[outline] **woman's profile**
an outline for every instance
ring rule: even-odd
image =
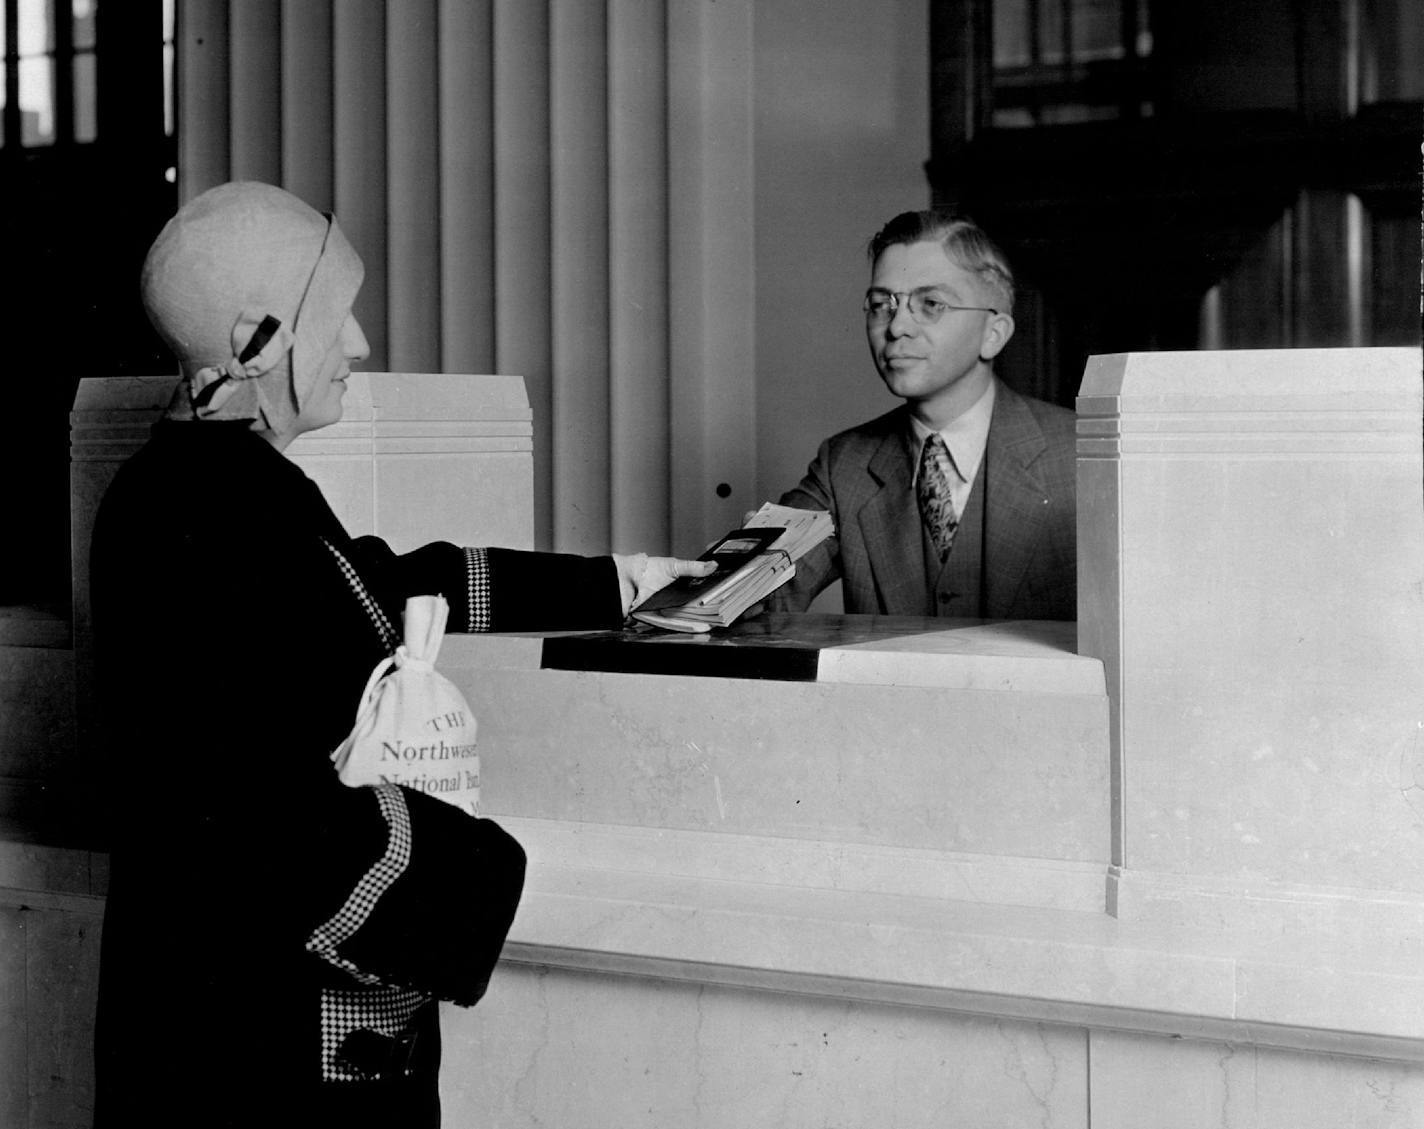
[[[340,420],[345,379],[369,349],[352,311],[364,268],[335,221],[274,186],[238,181],[202,193],[171,219],[150,250],[141,279],[145,309],[183,368],[178,393],[147,445],[121,469],[97,516],[92,568],[97,661],[111,750],[112,877],[104,927],[96,1050],[96,1125],[438,1125],[439,1000],[471,1005],[483,994],[521,894],[524,854],[502,829],[421,792],[391,784],[354,788],[340,784],[328,755],[344,740],[370,670],[393,649],[407,595],[443,593],[452,631],[618,627],[638,594],[702,566],[667,558],[570,556],[432,543],[402,556],[374,537],[350,537],[311,480],[281,452],[299,434]],[[556,589],[578,594],[555,609],[527,595]]]

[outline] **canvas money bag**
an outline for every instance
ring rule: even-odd
[[[448,602],[441,596],[409,597],[403,615],[403,644],[374,668],[360,701],[352,732],[331,755],[341,781],[351,787],[392,782],[446,801],[473,815],[478,814],[480,779],[476,720],[458,687],[434,669],[448,617]]]

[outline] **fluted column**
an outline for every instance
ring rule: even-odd
[[[550,505],[552,426],[549,230],[550,226],[549,21],[547,5],[539,0],[494,0],[492,35],[494,123],[493,127],[495,354],[496,371],[524,376],[534,422],[536,541],[546,548],[554,543]]]
[[[672,542],[683,552],[738,524],[742,512],[759,501],[750,492],[754,465],[755,328],[753,127],[753,0],[726,0],[716,5],[671,5],[668,10],[670,44],[668,86],[669,123],[670,347]]]
[[[227,0],[185,0],[177,11],[176,38],[178,158],[179,189],[185,200],[216,184],[230,179],[229,41]]]
[[[608,148],[606,6],[601,0],[552,0],[550,6],[551,300],[553,424],[552,449],[554,548],[565,551],[609,541],[608,378]]]
[[[283,185],[319,210],[332,210],[334,203],[332,0],[283,0],[281,12],[281,165]]]
[[[670,531],[668,340],[668,254],[667,23],[662,0],[609,0],[609,361],[611,540],[617,550],[667,543]]]
[[[439,14],[439,225],[441,234],[440,281],[442,304],[440,324],[442,365],[445,371],[485,373],[494,371],[494,191],[493,164],[494,138],[492,0],[441,0]]]
[[[345,232],[366,263],[366,280],[355,308],[371,347],[370,369],[389,368],[388,327],[386,157],[387,112],[385,58],[386,5],[380,0],[343,0],[333,6],[334,174],[334,210]]]
[[[282,107],[281,6],[279,0],[240,0],[229,5],[230,75],[230,174],[232,178],[282,183]]]
[[[398,17],[391,11],[386,22],[388,241],[388,366],[394,371],[431,372],[440,371],[441,243],[439,200],[439,117],[437,62],[437,0],[402,0]]]

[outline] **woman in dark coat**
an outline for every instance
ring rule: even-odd
[[[203,193],[169,222],[144,264],[144,300],[152,320],[182,363],[185,380],[149,444],[122,468],[97,515],[92,576],[99,675],[111,735],[113,867],[103,935],[97,1051],[97,1126],[235,1125],[438,1126],[439,1000],[470,1006],[482,996],[522,891],[524,852],[494,823],[395,784],[350,789],[339,782],[329,756],[348,733],[369,671],[394,648],[406,596],[440,592],[449,600],[451,631],[617,627],[634,599],[701,565],[645,556],[589,558],[432,544],[400,556],[376,538],[350,538],[313,484],[281,451],[297,434],[339,420],[344,378],[368,349],[351,311],[363,268],[334,221],[273,186],[238,182]]]

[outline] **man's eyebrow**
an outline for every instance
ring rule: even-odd
[[[950,283],[932,283],[911,288],[907,293],[922,293],[930,291],[942,291],[952,296],[957,297],[961,296],[960,292]],[[870,286],[866,293],[893,294],[897,292],[886,286]]]

